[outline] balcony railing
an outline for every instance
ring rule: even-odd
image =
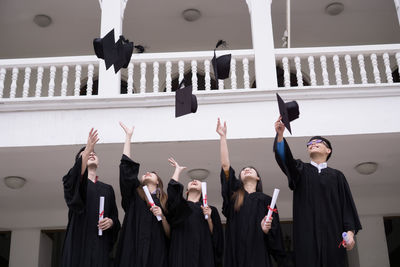
[[[356,46],[282,49],[274,49],[277,65],[277,73],[266,73],[265,75],[278,75],[278,85],[287,88],[299,88],[307,86],[307,88],[377,86],[390,85],[399,80],[400,50],[400,44],[390,45]],[[230,79],[215,81],[211,63],[213,51],[143,54],[133,54],[131,61],[127,69],[123,69],[121,73],[122,85],[121,94],[134,95],[155,94],[159,95],[174,91],[182,79],[192,84],[194,91],[203,90],[206,95],[209,90],[222,90],[249,89],[255,87],[254,50],[233,50],[231,51],[217,51],[218,55],[228,53],[232,54]],[[101,97],[101,92],[97,92],[99,67],[99,60],[94,56],[18,59],[8,59],[0,60],[0,98],[4,101],[14,101],[18,99],[58,99],[65,97],[86,97],[97,94]],[[258,88],[262,90],[270,90],[275,88]]]

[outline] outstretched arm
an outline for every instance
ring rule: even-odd
[[[169,158],[168,160],[173,167],[175,167],[175,169],[174,173],[172,177],[172,179],[178,182],[179,180],[180,173],[185,169],[187,168],[183,166],[180,166],[173,158]]]
[[[275,130],[277,134],[277,141],[278,143],[283,141],[283,135],[285,128],[285,126],[281,120],[282,120],[282,116],[281,115],[275,123]]]
[[[94,130],[94,128],[92,128],[89,133],[87,144],[84,150],[81,155],[82,159],[81,175],[83,175],[85,173],[87,165],[87,162],[89,158],[90,152],[91,154],[94,150],[94,148],[95,144],[99,141],[98,134],[97,130]]]
[[[131,141],[133,133],[135,127],[129,128],[126,126],[121,122],[119,122],[120,126],[122,127],[126,134],[125,141],[123,149],[123,155],[124,153],[127,157],[131,158],[131,148],[130,150],[131,145]]]
[[[227,130],[226,122],[224,122],[224,125],[221,125],[220,118],[218,118],[216,131],[220,136],[220,147],[221,165],[222,167],[225,172],[229,171],[230,164],[228,147],[226,138]]]

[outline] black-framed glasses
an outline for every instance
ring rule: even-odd
[[[327,148],[328,146],[325,141],[318,139],[316,140],[311,140],[311,141],[307,143],[307,147],[308,147],[313,144],[316,144],[323,143]]]

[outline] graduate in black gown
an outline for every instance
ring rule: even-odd
[[[290,188],[293,192],[293,223],[294,247],[296,266],[321,267],[330,267],[345,266],[346,250],[351,250],[354,246],[354,235],[362,228],[359,219],[349,186],[343,173],[338,170],[328,167],[326,162],[332,154],[332,146],[328,140],[319,136],[312,137],[307,145],[307,149],[312,163],[305,163],[293,157],[287,141],[282,137],[285,127],[280,118],[275,122],[275,129],[277,133],[274,144],[274,148],[276,160],[282,170],[287,176]],[[342,244],[342,232],[346,232],[350,241],[346,244]]]
[[[96,175],[96,172],[99,162],[98,158],[94,151],[94,147],[98,140],[97,131],[91,129],[86,147],[82,148],[76,156],[75,164],[63,178],[64,196],[67,205],[69,209],[68,216],[68,223],[63,247],[61,267],[105,267],[112,266],[112,249],[117,238],[120,227],[114,192],[112,186],[99,181]],[[99,222],[99,204],[101,195],[105,197],[104,208],[104,218]],[[103,231],[100,237],[98,233],[99,228]]]
[[[223,203],[223,207],[222,211],[227,219],[225,234],[225,251],[224,262],[225,266],[234,267],[272,267],[271,256],[275,259],[279,266],[285,266],[285,254],[278,213],[273,213],[273,217],[270,221],[266,222],[266,217],[272,198],[262,192],[262,183],[259,175],[254,167],[244,167],[240,173],[238,180],[230,163],[226,136],[227,130],[226,121],[223,126],[218,118],[217,128],[217,132],[220,136],[221,162],[222,166],[221,177]]]
[[[212,267],[221,266],[222,262],[223,244],[223,238],[222,227],[218,211],[215,207],[211,206],[203,207],[201,201],[201,181],[195,180],[188,183],[187,192],[187,200],[183,196],[183,186],[179,181],[179,175],[186,167],[180,166],[172,157],[168,161],[175,167],[175,171],[168,185],[168,217],[171,227],[171,238],[169,260],[169,266],[178,267]],[[208,220],[205,219],[205,215],[208,215]]]
[[[116,266],[166,267],[168,266],[168,247],[169,225],[165,217],[167,196],[163,189],[163,183],[159,176],[154,172],[146,172],[139,181],[138,176],[140,164],[135,162],[131,158],[131,153],[130,149],[132,136],[134,128],[129,129],[124,124],[120,122],[121,127],[125,130],[126,136],[120,166],[120,187],[122,198],[122,206],[125,212],[125,215],[120,235],[116,259]],[[152,208],[149,204],[142,187],[147,186],[155,204]],[[162,220],[158,221],[156,216],[161,216]]]

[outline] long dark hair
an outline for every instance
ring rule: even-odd
[[[79,158],[81,153],[85,150],[86,146],[85,146],[81,148],[78,152],[75,157],[75,161],[77,161]]]
[[[256,192],[263,192],[263,190],[261,178],[257,169],[252,166],[247,166],[241,169],[239,177],[240,188],[232,195],[232,199],[234,199],[235,200],[234,209],[237,213],[238,212],[243,204],[245,192],[244,186],[241,177],[241,172],[246,168],[250,168],[254,169],[256,173],[259,178],[256,185]]]
[[[155,174],[157,178],[158,183],[156,193],[157,196],[160,201],[161,206],[165,214],[166,212],[167,214],[166,204],[168,197],[164,190],[163,189],[163,183],[161,179],[155,171],[151,171],[151,173]],[[142,187],[140,185],[137,189],[137,191],[140,197],[145,201],[150,208],[150,205],[147,200],[146,196]]]

